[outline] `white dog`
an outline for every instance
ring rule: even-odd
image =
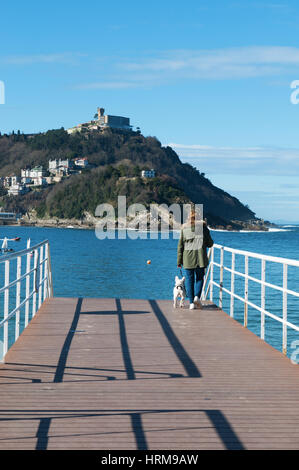
[[[181,280],[177,275],[175,278],[175,286],[173,292],[174,299],[174,303],[173,304],[174,308],[177,308],[177,301],[179,297],[180,299],[180,307],[182,308],[184,305],[184,301],[186,297],[185,282],[185,278],[184,276]]]

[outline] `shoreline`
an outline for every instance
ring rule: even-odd
[[[11,224],[4,225],[4,226],[25,227],[50,228],[68,229],[70,230],[74,229],[83,230],[96,230],[96,223],[91,223],[93,222],[86,223],[79,221],[70,221],[66,222],[61,219],[56,222],[51,222],[43,221],[39,219],[38,221],[21,221],[21,223]],[[222,227],[220,228],[208,226],[209,230],[214,232],[233,233],[271,233],[285,231],[291,231],[286,228],[277,227],[265,227],[265,226],[261,229],[256,230],[250,224],[250,228],[247,229],[246,226],[240,230],[228,229]],[[147,230],[140,230],[141,232],[150,233],[155,232],[162,233],[161,230],[152,230],[151,231],[149,227]],[[118,228],[116,224],[115,230],[118,231],[127,230],[131,231],[135,229],[119,227]],[[168,232],[176,232],[179,230],[174,230],[170,227]]]
[[[18,220],[16,223],[21,226],[32,226],[50,228],[61,228],[87,230],[95,230],[100,222],[105,223],[106,219],[96,217],[86,210],[80,219],[72,218],[66,218],[52,217],[48,215],[42,218],[38,217],[36,211],[32,210]],[[142,230],[147,232],[154,231],[162,232],[164,227],[169,227],[169,231],[177,230],[177,224],[175,223],[174,216],[163,210],[159,218],[151,219],[148,213],[141,213],[135,218],[126,216],[118,218],[108,218],[106,222],[112,224],[110,228],[132,230],[131,227],[135,225],[142,228]],[[210,220],[204,219],[210,229],[214,230],[232,232],[239,232],[243,231],[254,232],[261,231],[268,232],[270,227],[278,228],[276,224],[272,224],[261,219],[254,219],[246,221],[238,220],[213,220],[213,216]],[[180,230],[181,225],[178,225]]]

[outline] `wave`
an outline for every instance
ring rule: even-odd
[[[284,228],[269,228],[269,232],[288,232],[291,230],[287,230]]]
[[[211,231],[218,232],[237,233],[268,233],[268,231],[254,230],[234,230],[218,229],[214,229],[209,227],[210,232]]]
[[[279,232],[286,232],[291,231],[281,228],[270,228],[266,231],[262,230],[232,230],[218,229],[214,229],[209,227],[210,232],[211,231],[218,232],[238,233],[260,233]]]

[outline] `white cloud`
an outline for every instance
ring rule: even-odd
[[[137,88],[150,88],[180,80],[199,80],[208,79],[219,80],[240,79],[270,76],[275,80],[286,74],[292,74],[292,81],[297,75],[299,63],[299,48],[278,46],[249,46],[241,47],[205,50],[174,50],[159,52],[133,59],[102,56],[103,57],[88,57],[90,67],[96,64],[101,66],[101,71],[94,72],[94,76],[99,75],[100,79],[96,78],[93,82],[79,83],[73,87],[77,89],[114,89]],[[42,61],[67,60],[67,56],[63,54],[60,56],[35,56],[16,59],[20,61]]]
[[[177,77],[205,79],[209,78],[214,79],[246,78],[269,75],[275,75],[290,71],[299,65],[299,48],[293,47],[267,46],[250,46],[246,47],[242,47],[208,50],[177,50],[164,52],[153,58],[142,59],[138,61],[124,62],[119,65],[128,72],[150,71],[163,76],[170,75]]]
[[[220,80],[250,78],[266,76],[271,76],[275,77],[291,73],[295,79],[299,64],[299,48],[283,46],[248,46],[217,49],[185,50],[172,50],[145,55],[134,59],[125,58],[120,61],[117,57],[112,58],[105,56],[98,58],[84,54],[67,52],[58,53],[12,56],[0,56],[0,64],[16,66],[39,64],[67,64],[72,65],[81,63],[83,58],[87,61],[90,67],[98,67],[101,63],[101,79],[95,78],[94,82],[79,84],[75,88],[88,89],[118,89],[140,87],[149,87],[167,83],[173,80],[180,80],[187,79],[194,80],[209,79]],[[99,71],[94,72],[95,77]]]
[[[174,143],[167,144],[174,149],[184,162],[189,162],[209,175],[222,173],[233,174],[251,174],[278,175],[299,175],[299,149],[286,148],[256,147],[218,147],[206,145],[187,145]]]
[[[77,63],[78,59],[84,56],[84,54],[70,53],[58,53],[54,54],[40,54],[32,55],[12,56],[0,57],[0,63],[7,65],[22,65],[45,64],[55,64],[59,63],[66,64],[72,64]]]
[[[128,81],[109,81],[103,82],[105,81],[101,82],[87,83],[85,84],[77,85],[73,88],[78,89],[121,89],[130,88],[138,86],[136,83]]]
[[[235,8],[235,7],[244,8],[255,8],[262,9],[283,10],[289,11],[291,8],[289,4],[276,3],[256,2],[251,1],[248,3],[244,2],[233,3],[229,6]]]

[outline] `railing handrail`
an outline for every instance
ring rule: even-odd
[[[249,251],[241,250],[225,246],[224,245],[214,244],[213,246],[220,249],[223,248],[225,252],[226,251],[233,253],[251,257],[259,259],[263,259],[266,261],[274,262],[282,264],[287,264],[291,266],[299,267],[299,260],[271,256]]]
[[[14,343],[20,335],[20,319],[21,309],[25,306],[24,328],[26,328],[30,320],[30,304],[31,302],[32,312],[31,318],[33,318],[45,299],[53,296],[52,277],[50,255],[49,241],[45,240],[33,246],[30,246],[30,239],[28,239],[26,249],[8,254],[0,258],[0,263],[4,263],[4,284],[0,289],[0,293],[4,295],[4,314],[3,318],[0,322],[0,332],[3,327],[3,357],[0,357],[0,363],[9,349],[8,322],[15,316],[15,334]],[[12,261],[17,261],[16,272],[13,280],[10,280],[10,266]],[[10,300],[10,289],[15,286],[15,301],[12,307]],[[26,281],[25,295],[23,299],[21,287],[22,281]],[[26,267],[25,271],[22,275],[22,260],[25,255]],[[33,268],[31,265],[32,254],[33,256]]]
[[[295,331],[299,332],[299,327],[288,321],[287,315],[288,311],[288,295],[298,298],[299,292],[288,289],[288,266],[292,266],[299,267],[299,261],[291,259],[276,257],[232,248],[217,244],[215,244],[209,250],[208,256],[210,260],[210,264],[206,276],[202,293],[202,298],[206,300],[209,292],[211,302],[213,299],[213,285],[219,289],[219,307],[222,308],[222,303],[223,293],[230,295],[230,316],[234,318],[234,300],[236,299],[244,303],[244,326],[248,327],[248,306],[259,311],[261,316],[261,326],[260,335],[261,339],[265,340],[265,315],[281,323],[283,328],[282,337],[282,350],[285,355],[287,352],[287,327],[291,328]],[[282,316],[280,317],[270,312],[266,308],[266,287],[274,289],[282,293]],[[282,287],[272,283],[266,282],[266,261],[281,264],[283,268],[282,277],[283,282]],[[260,306],[249,300],[249,281],[252,281],[260,285],[261,299]],[[261,260],[261,279],[249,274],[249,259],[256,259]],[[244,297],[235,293],[235,276],[239,276],[244,279]],[[244,272],[237,271],[235,268],[235,255],[240,255],[244,256]],[[231,252],[231,267],[226,267],[224,261],[224,252]],[[230,272],[230,286],[224,287],[224,271]],[[214,281],[214,267],[219,268],[219,282]],[[214,254],[216,249],[220,250],[220,261],[216,263]]]
[[[0,263],[2,263],[6,261],[9,261],[24,255],[33,251],[41,247],[42,245],[49,244],[49,240],[47,239],[29,248],[15,252],[9,254],[1,257],[0,259]]]

